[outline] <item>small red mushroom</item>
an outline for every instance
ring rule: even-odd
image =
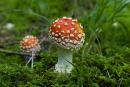
[[[85,36],[85,34],[83,30],[83,26],[75,19],[64,17],[59,19],[58,19],[54,22],[53,23],[50,28],[49,35],[50,37],[60,48],[58,59],[58,62],[55,67],[56,71],[61,72],[65,73],[64,72],[70,73],[73,67],[71,63],[72,63],[72,52],[75,48],[77,50],[81,48],[84,42]]]
[[[34,36],[30,35],[26,36],[25,36],[21,42],[20,40],[20,46],[23,51],[31,54],[31,56],[28,61],[26,65],[32,60],[32,61],[31,64],[32,62],[31,66],[33,69],[33,60],[35,56],[36,52],[40,51],[41,48],[39,42],[38,38]]]

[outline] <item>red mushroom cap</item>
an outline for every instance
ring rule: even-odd
[[[75,19],[63,17],[63,18],[58,19],[54,22],[50,28],[50,30],[49,35],[51,39],[61,47],[65,48],[66,49],[77,49],[81,47],[83,45],[85,37],[85,32],[84,34],[83,28],[79,22]]]
[[[30,52],[35,51],[35,52],[40,50],[40,46],[39,41],[37,38],[37,37],[30,35],[26,36],[25,36],[21,42],[20,40],[20,45],[23,51]]]

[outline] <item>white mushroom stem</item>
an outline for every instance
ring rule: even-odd
[[[33,50],[31,56],[29,59],[26,64],[27,66],[30,62],[31,60],[31,68],[33,68],[33,62],[35,54],[35,52]]]
[[[73,69],[72,60],[72,51],[66,49],[60,48],[59,47],[58,54],[58,61],[56,65],[55,66],[55,71],[59,72],[60,73],[71,73],[72,69]]]

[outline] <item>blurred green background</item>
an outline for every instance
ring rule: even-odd
[[[130,0],[0,0],[0,87],[130,87],[130,4]],[[86,35],[84,46],[78,52],[74,52],[74,56],[73,61],[75,67],[71,74],[67,75],[60,75],[53,72],[54,66],[57,61],[57,47],[52,43],[48,37],[48,33],[49,29],[48,29],[54,20],[64,16],[70,17],[78,19],[80,23],[84,26],[84,30]],[[42,50],[38,54],[37,58],[35,59],[33,71],[30,67],[25,66],[26,62],[25,60],[25,56],[20,54],[21,50],[19,46],[19,42],[25,35],[34,35],[38,37],[41,41]]]

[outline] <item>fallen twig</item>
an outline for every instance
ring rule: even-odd
[[[0,53],[1,52],[9,54],[13,54],[23,56],[30,56],[31,54],[23,52],[17,52],[8,50],[0,49]],[[41,56],[37,54],[36,56],[40,57]]]

